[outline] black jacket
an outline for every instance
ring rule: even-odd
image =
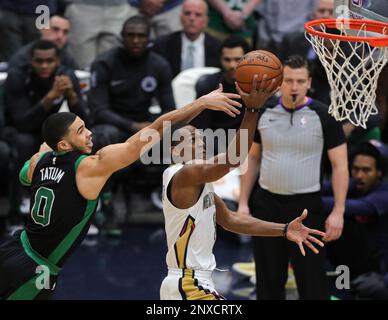
[[[30,65],[31,57],[31,49],[34,43],[29,43],[18,50],[11,58],[8,63],[8,70],[15,68],[25,68]],[[66,67],[73,70],[79,69],[77,64],[73,58],[68,52],[65,48],[60,51],[60,56],[61,64]]]
[[[167,62],[164,58],[153,52],[147,51],[142,57],[136,58],[130,57],[123,47],[117,47],[102,54],[96,58],[91,67],[91,88],[88,101],[95,120],[96,124],[111,124],[123,130],[129,131],[134,121],[139,122],[150,121],[152,120],[149,108],[153,98],[157,98],[163,113],[172,110],[175,106],[171,84],[172,77],[170,68]]]
[[[5,105],[8,124],[15,127],[22,132],[27,132],[40,135],[41,126],[46,118],[52,114],[58,112],[65,98],[59,98],[53,106],[47,112],[43,107],[41,101],[44,96],[51,90],[54,80],[54,76],[47,80],[40,80],[29,67],[24,69],[13,69],[9,71],[5,85]],[[78,97],[78,103],[69,109],[76,114],[87,123],[88,117],[87,107],[82,98],[80,88],[79,82],[73,71],[61,65],[57,70],[56,75],[68,75],[72,81],[74,89]]]
[[[158,53],[162,55],[169,63],[171,67],[173,76],[174,77],[181,72],[181,64],[182,42],[181,35],[182,37],[182,32],[177,32],[161,37],[155,40],[153,50]],[[211,36],[205,32],[205,38],[204,42],[205,50],[205,66],[210,67],[219,67],[220,45],[219,41]]]

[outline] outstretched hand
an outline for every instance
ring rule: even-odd
[[[226,113],[232,117],[236,117],[240,112],[236,107],[241,108],[241,103],[232,99],[241,99],[240,95],[236,94],[223,92],[223,88],[222,84],[219,84],[219,88],[213,91],[206,95],[205,95],[198,99],[202,101],[206,108],[211,110],[222,111]]]
[[[302,222],[307,216],[307,212],[306,208],[300,216],[289,223],[286,236],[288,240],[292,241],[297,243],[303,256],[305,256],[305,252],[303,244],[310,248],[317,255],[319,252],[314,246],[311,242],[312,242],[322,247],[325,246],[323,242],[312,236],[313,235],[318,235],[325,238],[326,234],[324,232],[317,230],[308,228],[304,226]]]
[[[268,75],[264,74],[262,79],[260,83],[259,83],[257,74],[255,74],[253,78],[252,83],[251,90],[249,94],[243,91],[239,86],[236,81],[235,84],[237,91],[243,100],[246,107],[252,109],[258,109],[262,107],[268,99],[274,95],[279,89],[276,85],[275,79],[272,80],[268,86],[267,81],[267,76]]]

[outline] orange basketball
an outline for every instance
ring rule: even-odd
[[[260,84],[264,74],[267,74],[267,78],[265,86],[270,85],[273,79],[275,79],[276,87],[280,86],[282,84],[283,76],[283,66],[279,59],[273,54],[267,51],[261,50],[257,50],[249,52],[242,57],[238,64],[236,68],[236,80],[240,87],[243,91],[249,93],[251,90],[251,86],[254,75],[257,74],[258,76],[259,84]]]

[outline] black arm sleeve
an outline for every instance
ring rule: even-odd
[[[47,113],[40,102],[32,106],[30,100],[25,90],[25,75],[17,70],[11,70],[8,74],[5,86],[5,104],[9,111],[10,116],[14,126],[21,131],[27,132],[39,130],[42,124],[47,117]]]
[[[108,67],[97,61],[92,64],[91,71],[91,87],[88,99],[89,106],[93,117],[97,125],[98,124],[110,124],[119,128],[125,131],[128,131],[133,127],[134,121],[124,118],[114,112],[110,110],[109,97],[109,82],[110,80]]]

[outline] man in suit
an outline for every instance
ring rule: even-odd
[[[202,0],[185,0],[182,7],[181,20],[183,31],[173,33],[156,39],[154,45],[154,50],[166,58],[170,64],[174,77],[182,71],[189,68],[209,66],[218,66],[219,62],[219,41],[204,32],[207,26],[208,20],[207,14],[208,10],[206,2]]]
[[[292,32],[285,35],[282,42],[279,53],[279,57],[283,60],[287,57],[291,55],[300,55],[310,60],[315,60],[316,55],[310,44],[305,37],[305,31],[298,31],[296,32]],[[319,0],[316,5],[314,10],[311,16],[311,20],[333,18],[334,0]]]

